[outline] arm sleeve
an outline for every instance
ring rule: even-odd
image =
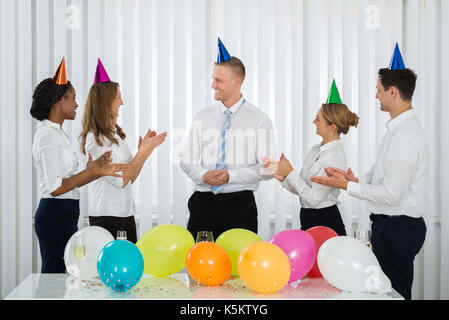
[[[64,174],[63,169],[61,165],[62,158],[62,154],[63,150],[57,138],[50,134],[49,134],[44,137],[40,140],[46,142],[38,146],[38,152],[40,155],[40,159],[42,163],[44,177],[47,181],[46,186],[44,191],[49,193],[53,192],[61,186]]]
[[[287,179],[287,176],[281,183],[282,187],[286,189],[290,192],[294,194],[298,195],[298,193],[296,189],[289,183],[290,179]],[[299,179],[299,174],[297,172],[293,173],[294,169],[289,175],[289,176],[292,175],[292,179],[294,180],[293,176],[294,178],[296,175]]]
[[[378,204],[384,205],[395,206],[399,205],[404,197],[415,174],[419,156],[419,151],[415,142],[408,138],[403,137],[393,142],[390,148],[391,152],[388,152],[384,161],[385,175],[382,183],[374,185],[367,183],[360,183],[348,182],[347,191],[349,195]]]
[[[106,152],[108,151],[112,151],[111,158],[112,156],[112,163],[118,163],[122,162],[119,156],[120,151],[118,146],[115,144],[111,144],[109,140],[105,138],[103,140],[104,142],[102,147],[97,142],[93,133],[89,132],[86,138],[86,145],[85,147],[87,155],[92,154],[92,160],[96,160]],[[122,188],[123,184],[123,178],[120,177],[104,176],[98,179],[103,179],[112,185],[118,188]]]
[[[307,184],[305,180],[294,170],[286,177],[285,181],[289,184],[290,188],[293,188],[302,200],[308,203],[312,206],[317,206],[327,198],[333,187],[325,186],[311,181],[311,185]],[[336,159],[330,159],[322,164],[322,165],[317,176],[327,176],[324,170],[325,167],[336,167],[342,169],[342,164]]]
[[[228,170],[229,174],[229,184],[249,184],[258,182],[262,180],[269,180],[273,178],[263,167],[262,162],[263,157],[267,156],[273,159],[277,158],[277,148],[276,139],[271,121],[268,117],[264,117],[257,126],[256,139],[256,164],[245,168]]]
[[[205,173],[210,170],[205,168],[200,164],[201,148],[201,122],[199,118],[199,113],[195,116],[187,137],[184,143],[184,146],[180,154],[180,167],[193,182],[197,185],[208,185],[204,183],[202,178]]]
[[[365,174],[359,178],[359,183],[362,184],[367,184],[371,183],[373,176],[374,172],[374,168],[375,166],[373,165],[370,170],[370,171]]]

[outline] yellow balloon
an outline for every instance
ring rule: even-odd
[[[177,225],[165,224],[167,225],[160,225],[149,230],[137,241],[136,245],[142,253],[144,260],[144,273],[156,276],[165,276],[179,272],[185,267],[185,259],[188,252],[195,243],[192,234],[186,229]]]
[[[231,272],[234,276],[238,276],[237,261],[241,251],[251,243],[263,241],[263,239],[255,233],[249,230],[240,228],[234,228],[236,229],[231,229],[224,232],[218,237],[215,243],[221,246],[227,253],[231,261],[232,267],[232,272]]]
[[[237,266],[240,277],[247,286],[258,293],[273,293],[278,291],[284,287],[289,281],[291,273],[291,267],[287,255],[277,246],[268,242],[255,242],[246,247],[241,253],[237,262]]]

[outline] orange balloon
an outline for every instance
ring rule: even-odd
[[[242,280],[248,287],[257,292],[262,293],[273,293],[283,288],[289,281],[291,273],[291,267],[287,256],[277,245],[267,242],[255,242],[243,249],[238,259],[237,264],[238,272]]]
[[[204,241],[196,244],[190,249],[186,256],[186,268],[190,276],[199,283],[210,286],[216,286],[221,284],[230,278],[232,267],[230,258],[224,249],[215,243]]]

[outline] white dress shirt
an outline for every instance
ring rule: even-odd
[[[263,112],[242,98],[229,108],[231,112],[230,125],[226,140],[226,163],[228,167],[229,180],[219,192],[226,193],[248,190],[256,191],[261,180],[268,180],[272,178],[262,167],[262,157],[268,156],[272,158],[276,157],[276,145],[273,127],[269,117]],[[180,156],[180,165],[182,169],[195,184],[194,191],[210,192],[212,186],[204,182],[202,178],[207,171],[215,170],[218,158],[218,145],[222,127],[226,117],[225,113],[228,109],[221,101],[215,103],[210,107],[200,110],[195,116],[183,150]]]
[[[32,151],[35,166],[40,179],[40,198],[74,199],[78,200],[80,196],[80,190],[77,188],[55,197],[50,194],[62,185],[62,180],[70,177],[78,173],[78,169],[79,165],[77,155],[72,149],[71,143],[69,141],[68,137],[59,124],[46,119],[38,122],[36,131],[33,142]]]
[[[284,181],[281,182],[282,186],[291,192],[299,196],[301,207],[319,209],[341,204],[338,198],[340,194],[340,189],[326,186],[308,180],[314,176],[327,176],[324,170],[327,167],[336,167],[345,170],[347,164],[346,157],[341,139],[337,139],[323,145],[320,143],[313,146],[306,158],[303,166],[299,174],[296,170],[291,171]]]
[[[132,191],[132,185],[130,181],[123,189],[123,177],[104,176],[88,184],[88,198],[89,216],[104,216],[127,217],[135,214],[135,206]],[[114,136],[120,144],[112,143],[108,138],[100,136],[103,140],[103,147],[98,144],[93,133],[89,132],[86,138],[86,154],[91,154],[94,161],[101,156],[107,151],[111,151],[112,163],[129,163],[133,160],[133,156],[126,142],[116,134]]]
[[[349,182],[347,188],[347,194],[367,201],[366,208],[371,213],[395,216],[402,215],[418,218],[424,215],[425,206],[427,158],[425,133],[415,114],[415,110],[411,109],[390,120],[386,124],[387,131],[382,140],[377,158],[370,171],[359,179],[359,183]]]

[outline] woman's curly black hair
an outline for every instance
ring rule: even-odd
[[[49,113],[50,115],[51,106],[61,100],[61,99],[72,86],[69,80],[66,85],[59,85],[54,82],[52,78],[47,78],[40,82],[35,89],[33,95],[32,105],[30,111],[31,116],[39,120],[48,119]]]

